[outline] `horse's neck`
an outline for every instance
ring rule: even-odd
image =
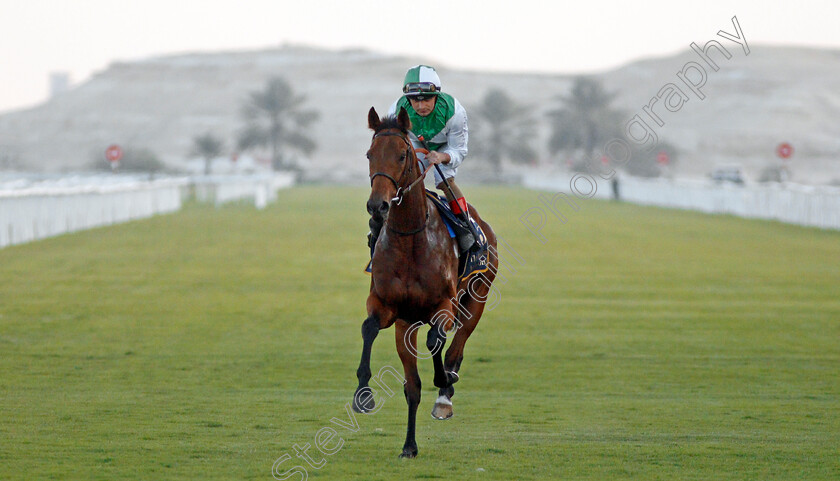
[[[388,222],[391,228],[397,231],[405,233],[414,231],[424,226],[428,221],[428,207],[425,192],[422,184],[413,187],[409,192],[405,194],[400,205],[393,204],[388,218]]]

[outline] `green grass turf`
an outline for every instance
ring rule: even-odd
[[[543,244],[523,227],[518,218],[540,204],[537,191],[470,187],[467,195],[520,258],[503,249],[505,283],[498,286],[497,302],[470,339],[456,392],[454,419],[440,423],[428,416],[435,397],[430,360],[422,362],[423,396],[417,422],[418,459],[397,459],[404,439],[406,408],[401,392],[386,400],[376,414],[358,415],[355,434],[330,423],[331,417],[346,419],[345,406],[355,389],[368,277],[361,272],[366,260],[366,188],[301,187],[281,192],[279,202],[260,212],[245,204],[218,208],[190,204],[178,213],[0,250],[0,479],[272,479],[272,464],[285,453],[293,456],[278,471],[306,465],[310,480],[495,479],[785,480],[840,479],[840,233],[765,222],[596,201],[580,202],[565,224],[547,217]],[[399,366],[391,328],[374,343],[372,367]],[[316,432],[334,426],[345,444],[328,457],[314,447]],[[326,463],[317,471],[295,456],[294,445],[308,445],[312,459]]]

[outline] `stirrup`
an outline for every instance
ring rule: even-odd
[[[461,253],[467,252],[473,249],[478,243],[474,236],[471,232],[463,232],[457,235],[457,240],[459,247]]]

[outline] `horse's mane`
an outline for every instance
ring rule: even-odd
[[[407,131],[400,126],[397,119],[397,115],[389,115],[381,118],[381,122],[379,126],[374,131],[375,134],[385,130],[392,129],[396,129],[403,133],[403,134],[407,134]]]

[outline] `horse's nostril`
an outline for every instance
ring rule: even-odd
[[[389,208],[389,203],[385,201],[377,200],[369,200],[367,203],[367,212],[372,215],[376,215],[383,216],[388,212]]]

